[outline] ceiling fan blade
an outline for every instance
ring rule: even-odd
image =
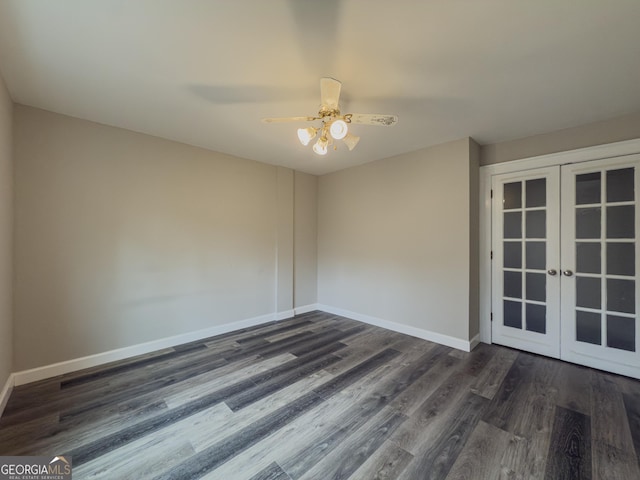
[[[306,116],[300,116],[296,117],[291,117],[269,118],[263,118],[261,122],[268,123],[277,123],[292,122],[313,121],[318,119],[318,117]]]
[[[367,125],[389,126],[393,125],[398,122],[398,117],[395,115],[371,114],[359,114],[350,114],[351,123]]]
[[[337,110],[338,106],[341,88],[341,82],[335,79],[329,77],[325,77],[320,79],[321,95],[321,108],[326,108],[330,110]]]
[[[349,151],[352,151],[358,143],[360,139],[360,137],[353,134],[349,132],[343,139],[343,141],[347,146]]]

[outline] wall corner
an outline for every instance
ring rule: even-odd
[[[469,137],[469,246],[469,339],[477,338],[479,331],[479,316],[480,308],[479,277],[480,273],[479,266],[479,230],[480,226],[479,221],[479,184],[480,146],[473,138]]]

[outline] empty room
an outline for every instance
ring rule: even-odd
[[[176,479],[277,480],[640,479],[640,1],[382,0],[0,0],[0,479]]]

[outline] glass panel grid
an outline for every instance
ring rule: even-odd
[[[601,171],[576,176],[575,240],[574,245],[576,274],[575,279],[575,303],[576,301],[575,333],[577,341],[601,346],[603,334],[602,321],[602,299],[606,292],[603,286],[602,274],[603,270],[602,235],[603,213],[602,202],[603,192]]]
[[[546,242],[542,241],[527,241],[525,248],[525,263],[526,269],[537,270],[546,270]]]
[[[546,302],[546,274],[542,273],[526,273],[525,277],[526,285],[526,300],[532,300],[542,302]]]
[[[527,208],[538,207],[546,207],[546,178],[538,178],[540,179],[527,180],[525,189],[526,191],[526,198],[525,205]]]
[[[542,209],[531,210],[527,209],[525,219],[526,219],[525,224],[526,238],[528,239],[537,238],[542,239],[546,238],[546,210]]]
[[[601,246],[600,242],[576,242],[576,273],[601,274],[601,265],[602,261],[601,256]]]
[[[630,242],[606,242],[606,271],[607,275],[627,276],[634,277],[635,275],[635,244]]]
[[[504,224],[503,222],[503,235],[505,239],[518,239],[522,238],[522,212],[518,211],[515,212],[512,211],[503,213]]]
[[[575,201],[576,205],[580,205],[600,203],[601,199],[601,172],[594,172],[591,173],[576,175],[576,194]]]
[[[524,281],[523,292],[526,299],[523,310],[524,318],[523,326],[526,331],[544,334],[546,333],[546,302],[547,298],[546,289],[547,208],[547,178],[539,178],[525,181],[524,194],[524,219],[525,229],[524,236],[526,240],[523,245],[524,261]]]
[[[505,183],[503,186],[503,210],[518,209],[522,207],[522,182],[518,181],[518,182]]]
[[[523,294],[523,222],[524,218],[523,205],[524,194],[522,181],[506,183],[503,186],[503,280],[503,325],[509,327],[521,330],[523,321],[522,315],[523,305],[522,300]]]
[[[522,242],[518,241],[504,241],[503,244],[503,266],[506,268],[513,268],[518,269],[522,268]]]
[[[624,317],[611,315],[607,315],[607,326],[606,330],[607,334],[607,347],[634,352],[636,349],[635,341],[636,331],[635,318]]]
[[[607,206],[606,211],[606,234],[608,239],[633,239],[635,236],[635,207],[632,203],[631,205],[623,205]]]
[[[608,170],[607,175],[607,180],[606,184],[607,198],[608,203],[631,201],[634,201],[634,184],[635,168],[625,168],[623,169]]]
[[[597,345],[602,345],[602,338],[601,313],[578,310],[576,312],[576,340],[581,342],[594,344]]]
[[[635,241],[636,231],[635,218],[636,214],[635,195],[635,168],[611,169],[606,172],[605,194],[606,200],[606,209],[603,209],[606,241],[604,243],[605,257],[603,261],[604,278],[603,287],[606,291],[606,306],[607,318],[605,331],[607,347],[635,351],[635,325],[636,303],[635,254],[636,246]],[[633,343],[623,338],[633,332]]]
[[[504,297],[516,299],[522,299],[522,273],[518,271],[509,271],[505,270],[503,276],[504,293]]]
[[[522,304],[523,303],[509,300],[503,300],[503,321],[504,325],[513,328],[522,329]]]
[[[607,278],[606,282],[607,286],[607,311],[634,314],[635,312],[635,281],[632,279],[615,279]]]
[[[597,276],[595,277],[577,276],[575,281],[576,283],[576,306],[593,309],[600,309],[602,305],[602,283],[601,278]]]
[[[546,333],[546,306],[543,304],[526,303],[526,330],[529,331],[544,334]]]
[[[597,207],[579,208],[576,209],[576,239],[601,239],[602,208],[598,205]]]
[[[538,178],[503,184],[503,263],[502,268],[503,292],[503,325],[510,327],[544,334],[546,330],[546,224],[547,182],[546,178]]]
[[[576,340],[608,348],[635,352],[637,323],[636,300],[636,244],[634,168],[625,168],[576,176],[576,240],[575,244],[576,266]],[[598,296],[597,282],[600,292]]]

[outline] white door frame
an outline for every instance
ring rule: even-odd
[[[517,172],[541,167],[562,165],[636,154],[640,153],[640,138],[631,140],[596,146],[517,160],[480,167],[480,196],[479,200],[480,230],[479,246],[480,272],[479,284],[480,288],[480,342],[492,344],[491,333],[491,260],[490,256],[492,231],[491,224],[491,194],[492,176],[497,174]]]

